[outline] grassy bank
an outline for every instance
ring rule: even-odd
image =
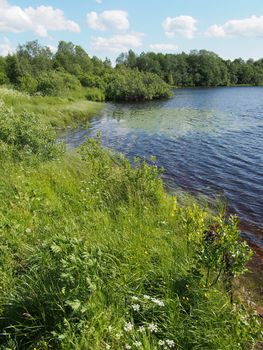
[[[85,100],[84,95],[80,92],[75,93],[73,92],[69,95],[64,97],[44,96],[32,96],[7,88],[2,87],[0,90],[0,98],[4,101],[6,105],[13,108],[16,113],[20,113],[24,111],[37,114],[36,115],[44,122],[51,125],[56,128],[63,128],[76,125],[80,123],[88,120],[88,118],[95,114],[103,105],[102,103],[94,102]]]
[[[64,153],[64,148],[57,144],[54,129],[45,118],[36,119],[28,114],[18,115],[2,104],[0,112],[0,181],[1,185],[0,196],[0,349],[149,349],[215,349],[244,350],[253,349],[260,337],[260,324],[257,316],[236,299],[232,300],[234,277],[243,272],[250,253],[245,243],[240,244],[236,218],[231,218],[226,222],[222,214],[196,203],[192,199],[170,196],[165,192],[156,165],[149,166],[138,160],[134,169],[122,156],[111,153],[101,147],[98,140],[90,140],[76,151]]]

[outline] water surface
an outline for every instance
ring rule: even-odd
[[[244,233],[256,244],[263,249],[263,87],[240,87],[236,88],[182,89],[175,90],[173,99],[143,103],[121,104],[109,104],[96,116],[91,120],[90,128],[73,130],[67,133],[64,138],[71,147],[76,147],[85,141],[86,137],[95,137],[97,133],[101,132],[103,145],[123,153],[131,160],[136,156],[148,158],[154,154],[157,158],[157,163],[165,169],[163,176],[167,186],[173,189],[180,187],[192,193],[200,193],[211,196],[219,195],[227,198],[229,211],[239,215]]]

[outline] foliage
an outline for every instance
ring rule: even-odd
[[[62,149],[56,141],[56,132],[49,126],[44,124],[33,114],[27,113],[15,114],[12,109],[8,108],[1,102],[0,107],[0,141],[8,145],[13,155],[18,158],[25,157],[25,155],[35,155],[40,159],[51,159],[56,157],[61,154]]]
[[[117,64],[113,69],[110,60],[101,60],[96,57],[90,57],[83,48],[70,42],[61,41],[55,54],[52,53],[48,47],[42,46],[36,41],[31,41],[23,45],[19,45],[16,52],[0,59],[0,84],[10,83],[16,88],[31,95],[40,94],[47,96],[61,96],[78,93],[84,99],[83,88],[89,88],[87,93],[88,99],[96,101],[104,101],[103,94],[106,100],[121,101],[136,101],[157,99],[170,96],[169,86],[202,86],[206,87],[215,86],[242,85],[263,85],[263,60],[252,61],[252,59],[245,61],[241,59],[229,60],[224,60],[214,53],[206,50],[192,51],[188,54],[183,53],[177,54],[167,54],[148,52],[137,55],[131,50],[126,54],[122,53],[116,60]],[[100,90],[89,90],[94,88]]]
[[[166,194],[159,176],[159,168],[137,159],[134,167],[122,156],[111,153],[100,146],[99,140],[91,139],[75,152],[66,152],[56,161],[51,161],[53,153],[43,158],[43,146],[54,148],[54,130],[41,119],[28,113],[18,114],[2,105],[0,148],[6,152],[1,154],[0,190],[0,318],[0,349],[7,349],[137,349],[188,349],[245,350],[252,349],[260,338],[260,325],[257,316],[247,309],[235,298],[232,305],[225,289],[225,273],[218,275],[223,266],[224,272],[231,272],[231,278],[242,271],[249,254],[247,246],[240,243],[235,219],[225,221],[221,214],[217,215],[191,200],[186,201]],[[28,146],[32,151],[30,157],[40,156],[38,162],[22,161]],[[6,156],[15,149],[20,162]],[[221,239],[210,239],[211,226]],[[232,263],[226,267],[224,257],[228,253]],[[33,98],[19,94],[15,98],[26,99],[32,102]],[[41,98],[52,104],[52,98]],[[207,268],[211,270],[207,284]]]
[[[146,73],[142,73],[137,70],[133,71],[125,68],[119,69],[112,68],[111,63],[108,59],[102,61],[95,57],[91,58],[80,46],[77,46],[70,42],[61,41],[58,46],[57,52],[53,55],[49,48],[40,46],[37,40],[18,46],[17,52],[2,59],[2,65],[0,61],[0,84],[9,81],[17,88],[32,95],[39,94],[46,96],[63,96],[70,93],[74,94],[77,90],[82,95],[83,88],[89,88],[86,92],[84,96],[93,101],[104,101],[104,94],[108,100],[124,101],[135,100],[150,100],[156,98],[160,98],[169,96],[169,87],[156,75]]]
[[[131,50],[126,54],[121,54],[117,59],[117,66],[122,66],[129,67],[133,69],[138,68],[140,71],[156,73],[171,85],[182,87],[187,86],[223,86],[241,84],[259,85],[263,83],[263,63],[262,58],[255,62],[251,59],[247,61],[240,59],[236,59],[232,61],[228,60],[224,60],[214,53],[209,51],[203,50],[198,51],[194,50],[187,54],[183,53],[177,54],[166,54],[149,52],[137,55]]]
[[[168,97],[170,96],[170,90],[168,85],[163,82],[161,78],[154,74],[150,73],[139,72],[138,70],[126,69],[120,69],[115,71],[114,75],[108,77],[105,91],[107,100],[122,101],[135,101],[152,100],[152,99]]]
[[[38,81],[30,75],[28,74],[26,74],[21,77],[19,82],[20,88],[20,90],[26,92],[30,94],[32,94],[36,93],[38,85]]]
[[[130,53],[129,61],[132,68],[119,67],[113,70],[108,62],[88,57],[84,50],[70,43],[60,43],[56,57],[33,42],[19,48],[19,54],[6,57],[4,65],[8,79],[19,89],[34,94],[35,84],[40,96],[29,96],[25,92],[1,88],[0,125],[0,323],[0,350],[97,349],[143,349],[147,350],[176,349],[252,350],[262,338],[260,322],[253,310],[245,307],[233,292],[236,277],[244,272],[251,253],[246,243],[241,243],[236,217],[227,218],[221,213],[211,213],[209,206],[166,194],[160,177],[160,171],[155,164],[136,159],[133,167],[123,156],[102,148],[99,139],[91,139],[75,151],[63,152],[64,148],[57,140],[56,128],[74,124],[74,120],[85,120],[100,107],[99,103],[87,101],[83,98],[102,99],[104,89],[107,98],[117,100],[138,100],[160,98],[169,94],[169,88],[157,74],[161,75],[162,60],[154,65],[150,72],[142,72],[136,67],[137,57]],[[177,79],[192,81],[186,74],[184,57],[180,62],[184,74],[175,76],[171,69],[168,77],[170,84]],[[38,68],[47,60],[46,71]],[[64,98],[44,95],[59,95],[63,92]],[[207,62],[214,62],[208,54]],[[205,79],[214,79],[208,73]],[[95,84],[102,83],[100,90]],[[152,63],[155,56],[150,55]],[[202,81],[200,74],[197,81]]]
[[[0,85],[4,84],[8,82],[8,79],[6,73],[6,69],[5,64],[6,66],[5,58],[1,57],[0,58]]]
[[[227,225],[223,219],[219,219],[215,225],[208,230],[203,232],[203,236],[198,249],[196,250],[199,261],[198,265],[202,270],[203,266],[206,270],[206,286],[215,284],[219,279],[222,276],[226,290],[230,295],[231,300],[233,300],[233,284],[234,278],[246,271],[246,265],[251,256],[252,252],[246,243],[240,241],[239,237],[238,222],[236,217],[230,216]]]
[[[60,95],[62,96],[69,91],[72,91],[80,89],[80,84],[77,78],[65,72],[60,72],[55,71],[48,73],[49,74],[44,73],[39,76],[38,82],[37,91],[44,95],[51,96],[55,96]]]
[[[102,78],[93,74],[84,74],[80,77],[80,81],[83,86],[87,87],[91,87],[95,88],[104,89],[105,87],[105,83]]]
[[[45,96],[30,96],[24,93],[14,90],[2,87],[0,90],[1,97],[7,106],[10,106],[15,112],[19,114],[26,110],[28,112],[37,114],[44,124],[49,124],[48,123],[57,128],[64,129],[70,125],[73,126],[77,123],[86,122],[90,116],[97,112],[102,106],[101,104],[85,100],[86,89],[84,87],[80,90],[67,92],[63,97]]]
[[[87,99],[88,100],[97,102],[101,102],[105,101],[105,96],[103,92],[103,91],[98,88],[88,88],[86,89],[86,93],[85,95]]]

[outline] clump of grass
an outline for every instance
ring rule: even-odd
[[[81,122],[85,122],[102,107],[102,103],[87,101],[85,98],[85,92],[64,97],[42,96],[30,96],[14,90],[6,88],[0,88],[0,96],[7,106],[12,108],[17,113],[27,112],[34,113],[45,123],[51,125],[57,129],[63,129],[69,126],[73,127]]]
[[[113,154],[101,147],[98,140],[90,140],[78,150],[61,154],[57,157],[40,158],[41,150],[35,149],[36,162],[3,156],[0,165],[0,243],[0,349],[154,349],[226,349],[245,350],[252,349],[261,337],[259,320],[251,310],[247,310],[238,300],[231,300],[233,279],[244,271],[244,266],[250,255],[248,247],[240,242],[235,218],[226,220],[221,213],[211,212],[193,200],[181,201],[165,192],[156,167],[137,160],[134,168],[123,156]],[[8,138],[1,137],[2,146],[7,155],[15,147],[18,153],[23,154],[19,140],[22,134],[13,133],[15,142],[11,145]],[[32,138],[41,136],[32,128]],[[47,147],[53,143],[47,138],[45,142]],[[17,122],[14,115],[14,129]]]

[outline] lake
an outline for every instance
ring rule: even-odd
[[[229,212],[237,214],[240,218],[243,235],[263,250],[263,87],[217,88],[176,89],[172,99],[143,103],[121,104],[106,104],[104,109],[90,121],[90,128],[81,128],[69,131],[63,138],[70,147],[76,147],[85,141],[86,137],[95,137],[100,131],[103,145],[123,153],[131,160],[136,156],[148,159],[153,155],[157,157],[157,164],[164,169],[163,178],[168,189],[175,189],[179,187],[193,194],[201,193],[211,197],[220,196],[227,199]]]

